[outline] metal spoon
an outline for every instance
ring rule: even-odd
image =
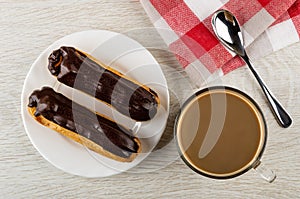
[[[246,52],[244,47],[244,43],[242,33],[239,24],[237,20],[233,14],[226,10],[218,10],[213,16],[212,21],[212,25],[215,33],[217,37],[221,42],[224,46],[241,57],[245,62],[248,66],[257,80],[265,95],[272,111],[277,121],[282,127],[287,128],[292,124],[292,120],[288,113],[284,109],[270,91],[255,69],[253,67]]]

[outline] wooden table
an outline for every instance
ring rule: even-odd
[[[1,62],[0,83],[1,87],[0,98],[0,128],[1,132],[0,169],[0,198],[84,198],[88,197],[99,198],[300,198],[300,116],[299,112],[300,104],[300,42],[255,62],[257,68],[271,89],[295,120],[293,126],[287,129],[280,128],[275,121],[269,109],[257,84],[246,67],[241,68],[229,74],[223,78],[210,84],[224,84],[239,88],[253,97],[260,105],[266,117],[269,131],[268,143],[262,160],[266,166],[273,169],[277,174],[275,183],[269,184],[260,179],[254,171],[250,171],[243,175],[234,179],[223,181],[208,179],[193,172],[170,150],[162,151],[161,157],[151,157],[142,165],[147,166],[147,162],[152,161],[153,168],[143,169],[139,173],[132,171],[105,178],[89,179],[68,174],[56,168],[43,159],[28,139],[23,126],[20,111],[20,98],[24,80],[31,65],[40,53],[52,43],[58,39],[71,33],[91,29],[104,29],[124,33],[136,39],[144,45],[156,46],[151,51],[162,66],[171,91],[171,112],[167,127],[158,148],[163,148],[166,143],[172,143],[173,122],[178,110],[178,99],[185,98],[191,93],[184,85],[186,76],[172,55],[166,51],[162,41],[152,28],[153,27],[140,4],[137,0],[105,0],[99,1],[91,0],[71,1],[47,0],[43,1],[29,0],[1,0],[0,5],[0,48]],[[172,156],[171,161],[166,162],[165,159]],[[144,29],[150,27],[149,35]]]

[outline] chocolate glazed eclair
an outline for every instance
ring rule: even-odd
[[[157,110],[159,103],[159,99],[156,93],[149,88],[125,76],[121,73],[105,65],[100,63],[93,57],[72,47],[63,46],[59,49],[54,51],[48,58],[49,62],[48,68],[52,75],[56,76],[58,81],[68,86],[82,91],[100,100],[113,107],[121,113],[138,121],[146,121],[154,117],[157,112]]]
[[[38,122],[79,143],[100,154],[115,160],[123,162],[131,162],[141,150],[141,144],[138,138],[133,136],[131,131],[107,118],[95,113],[72,101],[63,95],[54,91],[52,88],[44,87],[40,90],[37,90],[32,93],[29,98],[28,111]]]

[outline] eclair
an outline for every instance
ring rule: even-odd
[[[141,144],[139,139],[132,135],[132,131],[110,119],[105,116],[99,114],[91,111],[88,109],[74,102],[63,95],[54,91],[52,88],[44,87],[40,90],[36,90],[29,96],[28,111],[32,117],[41,124],[73,140],[102,155],[120,162],[131,162],[141,151]]]
[[[152,89],[126,76],[112,68],[101,63],[91,56],[86,53],[72,47],[63,46],[52,52],[48,59],[48,68],[51,74],[56,77],[59,82],[90,95],[114,108],[121,113],[137,121],[146,121],[152,119],[157,112],[158,106],[160,102],[157,94]]]

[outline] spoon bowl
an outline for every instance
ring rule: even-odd
[[[242,56],[245,54],[244,43],[243,37],[242,34],[241,29],[237,20],[229,11],[225,10],[221,10],[216,12],[213,18],[212,22],[214,31],[218,38],[222,43],[225,47],[239,55]]]

